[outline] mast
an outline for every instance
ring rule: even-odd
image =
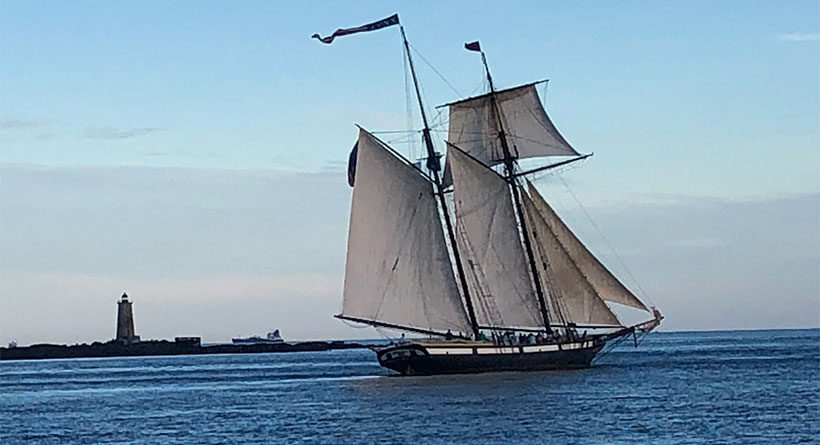
[[[548,311],[540,278],[535,259],[532,245],[527,228],[526,221],[520,201],[519,190],[516,183],[515,159],[510,152],[505,131],[503,125],[501,111],[495,96],[496,93],[493,81],[486,59],[485,53],[480,50],[482,60],[490,88],[490,97],[496,117],[499,131],[498,135],[503,153],[506,178],[511,190],[513,197],[514,205],[521,228],[523,240],[537,296],[544,325],[548,333],[553,331],[551,330]]]
[[[465,274],[458,249],[452,224],[446,203],[443,186],[439,172],[441,168],[438,155],[435,150],[431,137],[428,122],[423,104],[418,81],[405,32],[403,26],[399,25],[413,81],[419,107],[424,127],[422,133],[423,138],[427,151],[427,167],[432,173],[435,191],[441,206],[447,232],[456,265],[457,274],[463,293],[470,322],[473,330],[474,338],[478,338],[479,328],[471,298],[469,292]]]

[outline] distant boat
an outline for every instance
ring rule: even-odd
[[[284,343],[284,341],[280,335],[280,332],[277,328],[275,331],[267,333],[265,338],[258,336],[253,336],[246,338],[232,338],[232,344],[271,344]]]
[[[584,159],[563,137],[548,117],[535,88],[537,82],[497,91],[481,51],[490,92],[449,104],[449,127],[445,170],[440,164],[440,153],[436,153],[419,91],[418,97],[424,128],[421,135],[428,152],[424,168],[402,156],[371,133],[361,128],[351,161],[349,179],[353,187],[342,310],[337,318],[372,326],[428,335],[439,339],[401,341],[374,350],[381,365],[403,374],[430,374],[586,368],[609,341],[654,330],[663,318],[657,308],[646,306],[590,252],[527,179],[527,175]],[[625,326],[609,307],[610,302],[648,312],[650,320]],[[571,159],[522,171],[518,159],[571,155]],[[409,48],[402,28],[405,52],[417,92],[418,85]],[[478,41],[465,45],[468,50],[481,52]]]

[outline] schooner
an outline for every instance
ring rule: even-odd
[[[497,91],[479,42],[465,44],[466,49],[481,53],[490,92],[448,104],[449,120],[445,165],[435,149],[404,28],[400,26],[405,55],[410,69],[424,127],[421,134],[427,155],[424,169],[361,127],[350,161],[349,179],[353,188],[341,315],[337,319],[425,335],[427,339],[404,340],[374,349],[381,365],[405,375],[578,368],[587,367],[608,342],[657,328],[662,318],[657,308],[648,308],[586,248],[528,179],[527,175],[586,158],[574,149],[552,123],[537,94],[536,82]],[[607,303],[615,303],[648,312],[653,318],[635,325],[624,326]],[[340,29],[320,40],[328,44],[337,36],[398,25],[397,14],[381,21],[349,29]],[[572,158],[529,170],[521,170],[518,160],[558,156]],[[446,197],[452,192],[452,207]]]

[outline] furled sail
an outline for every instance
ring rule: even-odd
[[[433,190],[431,183],[412,167],[396,157],[368,132],[360,130],[357,146],[356,173],[352,200],[344,288],[342,315],[357,318],[429,330],[447,330],[469,332],[471,328],[457,288]]]
[[[453,196],[456,221],[456,240],[463,263],[470,294],[476,306],[476,316],[480,325],[524,327],[544,326],[530,279],[521,242],[508,184],[501,176],[451,144],[446,155],[453,174],[454,188]]]
[[[501,112],[503,125],[512,156],[520,159],[547,156],[575,156],[579,153],[569,144],[556,128],[548,116],[538,96],[534,84],[529,84],[496,92],[495,97]],[[449,104],[449,120],[448,141],[456,145],[473,157],[486,165],[493,165],[504,160],[499,138],[498,121],[491,93]],[[449,174],[446,179],[449,185]]]
[[[604,300],[644,310],[649,312],[646,306],[613,275],[583,244],[562,221],[534,186],[528,182],[529,193],[532,198],[532,202],[537,209],[547,225],[567,252],[596,293]]]
[[[559,321],[556,316],[559,310],[565,321],[581,324],[619,326],[620,322],[602,299],[597,294],[551,229],[527,193],[521,193],[522,202],[527,220],[527,226],[532,235],[531,239],[534,247],[536,260],[543,286],[547,291],[547,298],[551,305],[551,319]]]

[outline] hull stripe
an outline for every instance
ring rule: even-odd
[[[455,347],[451,346],[447,347],[429,346],[424,345],[429,355],[461,355],[484,354],[512,354],[550,352],[562,350],[572,350],[590,348],[594,342],[587,341],[585,342],[564,344],[513,346],[500,347],[495,345],[491,346],[471,346]]]

